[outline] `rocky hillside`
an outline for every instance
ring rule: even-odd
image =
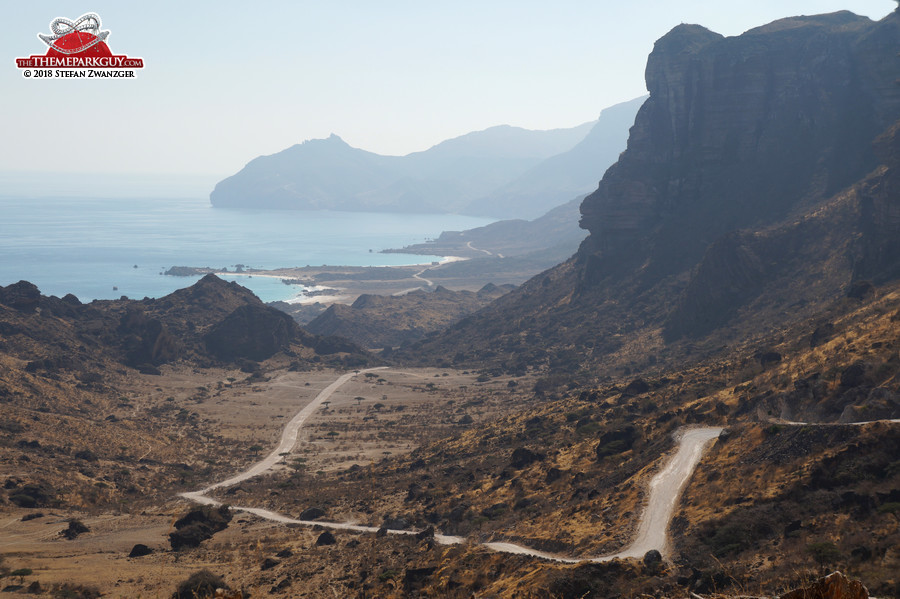
[[[562,203],[572,197],[592,191],[605,170],[614,163],[623,150],[636,114],[647,97],[641,97],[604,109],[593,127],[584,139],[568,151],[550,157],[525,172],[514,180],[471,203],[465,213],[490,215],[513,215],[517,218],[533,219],[538,217],[549,208]]]
[[[410,357],[435,360],[452,356],[462,365],[485,361],[512,371],[538,366],[577,371],[582,365],[602,363],[625,370],[648,367],[659,360],[701,354],[724,343],[742,342],[802,317],[810,317],[854,290],[861,281],[885,282],[897,276],[897,195],[890,191],[897,170],[895,122],[900,118],[900,64],[895,60],[900,41],[900,17],[896,12],[879,22],[845,13],[785,19],[728,39],[698,26],[680,25],[658,41],[648,60],[646,75],[650,96],[639,111],[625,152],[581,205],[582,225],[591,233],[571,260],[533,279],[486,310],[410,350]]]
[[[70,360],[71,356],[59,342],[62,330],[84,344],[86,352],[98,354],[129,367],[152,373],[160,365],[188,359],[204,366],[219,362],[262,361],[282,352],[308,361],[324,355],[341,356],[355,355],[354,360],[364,359],[360,350],[348,342],[319,337],[305,332],[286,314],[266,306],[250,291],[234,282],[226,282],[213,275],[207,275],[192,286],[157,299],[100,301],[83,304],[71,295],[61,298],[42,296],[36,286],[24,281],[0,289],[0,303],[6,306],[4,317],[7,347],[21,359],[40,359],[52,362]]]
[[[529,255],[552,255],[558,248],[567,251],[564,259],[573,254],[587,233],[578,226],[580,204],[585,199],[582,195],[554,208],[543,215],[532,220],[516,219],[501,220],[484,226],[462,231],[443,231],[438,238],[424,243],[407,246],[401,249],[382,250],[386,253],[403,253],[423,255],[454,256],[473,258],[497,257],[502,258]],[[545,268],[555,265],[559,261],[546,264]]]
[[[488,285],[477,291],[452,291],[440,286],[429,292],[419,290],[400,296],[361,295],[352,305],[334,304],[307,325],[309,331],[322,335],[337,335],[350,340],[362,347],[373,348],[390,348],[414,341],[439,330],[467,315],[478,310],[509,291],[513,286]]]
[[[874,596],[896,596],[900,586],[897,576],[900,467],[897,458],[900,424],[887,422],[856,422],[900,417],[900,284],[883,286],[880,297],[848,300],[841,313],[830,313],[830,320],[802,322],[763,340],[760,346],[723,349],[699,363],[654,374],[642,372],[584,388],[569,376],[563,391],[548,378],[514,392],[508,415],[475,426],[460,424],[455,432],[399,458],[322,474],[284,472],[245,484],[242,500],[286,514],[300,514],[314,506],[375,527],[425,531],[413,537],[336,534],[328,550],[309,550],[320,531],[311,531],[305,547],[291,530],[270,548],[271,555],[289,545],[294,552],[273,567],[271,574],[250,569],[234,576],[249,587],[281,584],[283,589],[324,589],[338,579],[346,596],[612,597],[643,594],[654,597],[709,596],[774,596],[819,573],[838,569],[862,580]],[[575,565],[487,551],[479,541],[511,542],[565,556],[594,556],[617,551],[631,539],[650,479],[674,444],[673,433],[683,426],[725,426],[690,482],[672,524],[671,561],[663,562],[651,554],[640,560]],[[489,401],[490,390],[473,386],[458,407],[463,412]],[[434,530],[467,537],[472,543],[444,547],[431,539]],[[272,494],[273,485],[290,492]]]
[[[19,507],[91,506],[134,500],[178,488],[193,476],[195,466],[187,465],[212,448],[208,442],[215,433],[192,412],[162,397],[161,368],[212,369],[202,386],[190,388],[190,401],[201,402],[209,397],[208,379],[262,379],[265,361],[275,359],[282,368],[307,369],[328,363],[343,368],[366,364],[370,357],[349,341],[317,336],[303,331],[288,315],[263,305],[249,290],[209,275],[192,286],[158,299],[80,302],[73,295],[44,297],[34,285],[24,281],[0,288],[0,444],[6,488],[3,496]],[[136,466],[152,450],[153,458]],[[208,443],[201,443],[201,431]]]

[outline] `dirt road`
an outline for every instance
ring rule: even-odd
[[[707,445],[721,433],[722,427],[687,428],[678,431],[678,449],[665,466],[649,483],[649,501],[641,517],[637,534],[632,543],[622,551],[615,554],[591,558],[571,558],[549,554],[511,543],[499,542],[483,543],[485,547],[494,551],[523,555],[571,563],[587,561],[599,562],[628,557],[639,558],[652,549],[659,550],[665,557],[668,552],[667,529],[679,497],[702,456]],[[317,395],[315,399],[297,413],[285,427],[278,447],[265,458],[238,475],[211,485],[199,491],[184,493],[180,496],[200,504],[219,505],[219,501],[206,495],[214,489],[232,486],[264,473],[273,468],[295,445],[299,432],[306,421],[333,393],[357,374],[387,368],[379,367],[342,375]],[[271,521],[288,524],[298,524],[362,532],[377,532],[377,528],[348,523],[297,520],[265,509],[234,506],[235,510],[243,511]],[[457,544],[465,541],[463,537],[435,534],[435,540],[442,544]],[[416,531],[388,530],[393,534],[416,535]]]

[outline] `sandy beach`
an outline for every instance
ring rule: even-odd
[[[343,303],[350,304],[363,294],[397,295],[420,289],[433,289],[436,285],[424,273],[446,265],[470,259],[462,256],[444,256],[440,260],[391,266],[366,267],[344,266],[310,266],[269,270],[246,269],[241,272],[225,271],[210,271],[215,275],[229,279],[240,277],[262,277],[296,282],[296,287],[302,287],[296,296],[283,302],[293,305],[303,305]],[[470,289],[475,290],[481,286],[454,285],[454,289]]]

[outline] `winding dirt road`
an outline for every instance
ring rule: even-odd
[[[545,553],[512,543],[488,542],[481,544],[490,550],[570,563],[609,561],[618,558],[639,558],[652,549],[658,549],[664,557],[668,555],[667,529],[680,495],[701,458],[705,449],[723,431],[721,427],[680,429],[677,433],[678,449],[662,469],[649,483],[649,501],[642,514],[636,536],[630,545],[618,553],[597,557],[573,558]],[[274,467],[282,458],[282,454],[291,451],[306,420],[339,388],[356,375],[386,368],[380,367],[344,374],[318,394],[315,399],[297,413],[286,426],[277,448],[261,461],[239,474],[195,492],[181,493],[181,497],[203,505],[221,505],[219,501],[207,495],[214,489],[232,486],[264,473]],[[235,510],[250,513],[267,520],[287,524],[297,524],[360,532],[377,532],[379,528],[348,523],[299,520],[260,508],[232,506]],[[463,537],[435,534],[435,541],[442,544],[459,544],[467,541]],[[392,534],[414,535],[417,531],[401,530],[387,530]]]
[[[338,389],[357,374],[385,369],[388,367],[377,367],[344,374],[324,389],[306,406],[297,413],[288,423],[283,431],[279,445],[268,456],[245,471],[233,477],[211,485],[199,491],[179,494],[180,496],[204,505],[219,505],[217,501],[206,496],[211,491],[218,488],[229,487],[235,485],[264,473],[274,467],[283,458],[282,454],[290,452],[296,443],[299,432],[306,420]]]

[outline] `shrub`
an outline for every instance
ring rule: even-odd
[[[171,599],[203,599],[215,596],[216,590],[220,588],[227,589],[229,588],[222,577],[217,575],[206,569],[193,573],[187,580],[181,582]]]
[[[51,594],[54,599],[98,599],[103,595],[96,588],[82,585],[76,585],[68,583],[62,585],[56,586]]]
[[[882,505],[877,508],[878,513],[889,513],[900,514],[900,502],[890,502]]]
[[[827,542],[817,542],[807,545],[806,550],[819,565],[826,566],[836,563],[841,557],[840,551],[833,543]]]
[[[80,521],[76,519],[70,519],[68,528],[60,532],[60,534],[67,539],[72,540],[82,533],[89,532],[89,528]]]

